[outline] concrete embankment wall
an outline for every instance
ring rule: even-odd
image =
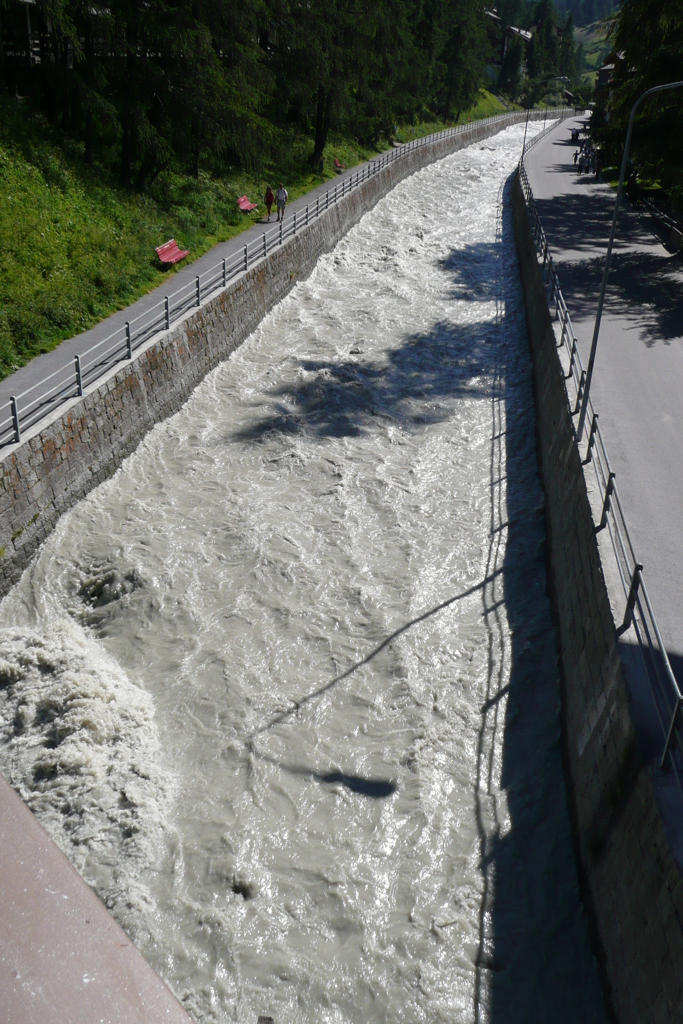
[[[563,683],[563,719],[569,791],[583,883],[599,939],[600,953],[614,1011],[621,1024],[650,1024],[683,1021],[683,891],[679,870],[672,857],[647,771],[638,754],[612,616],[579,451],[575,439],[559,355],[521,186],[518,177],[513,186],[513,219],[524,293],[533,367],[539,461],[545,494],[550,586],[557,631]]]
[[[445,156],[525,118],[519,112],[493,124],[476,124],[459,135],[441,138],[405,154],[338,201],[332,208],[217,294],[140,349],[131,362],[119,364],[80,398],[72,399],[54,413],[49,422],[24,433],[21,443],[4,449],[0,457],[0,597],[18,580],[37,548],[53,528],[62,513],[115,471],[153,425],[178,410],[205,375],[240,345],[272,307],[290,291],[297,281],[309,276],[321,254],[330,251],[353,225],[402,179]]]

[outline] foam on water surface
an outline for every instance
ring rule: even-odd
[[[180,413],[154,429],[115,475],[66,515],[0,610],[0,767],[198,1021],[249,1021],[270,1013],[278,1023],[604,1021],[601,998],[578,894],[559,750],[559,703],[555,643],[545,591],[542,495],[537,475],[529,362],[517,268],[502,188],[518,158],[524,128],[518,126],[439,162],[403,182],[353,229],[229,360],[207,378]]]

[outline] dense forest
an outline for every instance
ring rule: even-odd
[[[121,183],[142,190],[173,162],[193,174],[226,166],[259,167],[275,153],[293,128],[311,138],[310,162],[317,166],[331,132],[348,135],[365,145],[391,139],[397,122],[452,120],[473,104],[484,81],[495,85],[501,38],[496,36],[482,0],[277,0],[65,0],[38,0],[34,3],[0,0],[0,91],[26,96],[56,125],[82,141],[86,161],[106,158],[117,163]],[[559,42],[555,28],[560,20],[550,1],[511,0],[510,17],[519,13],[524,23],[540,22],[526,58],[531,79],[559,73],[575,80],[578,70],[570,25]],[[524,54],[519,51],[516,69],[499,83],[513,100],[521,94]]]
[[[618,8],[620,0],[556,0],[554,5],[557,19],[561,25],[571,16],[573,25],[580,26],[591,24],[610,15]],[[497,9],[507,23],[526,28],[534,24],[539,20],[538,3],[533,3],[528,0],[498,0]]]
[[[552,0],[540,0],[536,4],[525,0],[501,0],[497,9],[503,27],[513,25],[526,31],[530,38],[526,39],[518,34],[507,41],[498,77],[498,88],[513,100],[532,105],[548,95],[549,88],[553,91],[552,84],[546,81],[554,76],[562,76],[566,81],[565,87],[555,82],[554,93],[558,98],[567,91],[577,104],[584,105],[591,99],[592,87],[582,78],[585,69],[581,46],[576,47],[574,37],[574,22],[571,14],[561,19]]]
[[[594,115],[594,133],[602,144],[610,160],[620,161],[630,112],[637,98],[650,87],[683,80],[683,5],[680,0],[624,0],[612,26],[611,39],[615,60],[614,78],[608,90],[598,93],[598,103]],[[643,177],[664,187],[679,215],[683,210],[683,88],[654,96],[643,103],[636,118],[631,153],[634,166]]]
[[[557,9],[561,18],[571,15],[575,25],[580,26],[590,25],[609,16],[618,8],[620,0],[557,0]]]
[[[331,130],[351,133],[362,142],[390,136],[396,118],[411,119],[428,107],[444,117],[452,117],[476,99],[490,51],[480,0],[238,0],[42,0],[32,5],[0,0],[2,43],[0,51],[0,88],[30,95],[50,121],[83,138],[87,160],[106,147],[118,148],[121,182],[142,188],[178,156],[196,175],[200,166],[258,165],[277,148],[284,130],[292,124],[312,134],[312,164],[319,160]],[[31,50],[20,69],[13,58],[26,52],[27,18]]]

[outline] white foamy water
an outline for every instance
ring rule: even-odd
[[[427,168],[399,185],[295,288],[233,357],[208,377],[180,413],[154,429],[116,475],[66,515],[0,611],[0,767],[198,1022],[255,1022],[258,1014],[272,1014],[277,1024],[605,1021],[578,891],[561,765],[556,651],[545,587],[543,501],[537,474],[528,346],[504,184],[520,155],[522,125]]]

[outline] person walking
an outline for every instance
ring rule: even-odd
[[[576,150],[573,156],[573,161],[575,166],[576,166],[579,153],[578,150]]]
[[[265,203],[267,210],[268,217],[267,218],[270,222],[271,212],[271,208],[275,201],[275,197],[271,187],[268,183],[266,190],[265,197]]]
[[[288,199],[288,193],[282,182],[280,184],[276,194],[277,206],[277,221],[284,220],[285,207]]]

